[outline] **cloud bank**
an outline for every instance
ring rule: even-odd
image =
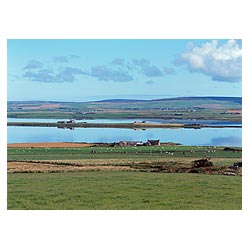
[[[133,79],[133,77],[126,72],[121,70],[117,70],[110,68],[106,66],[95,66],[97,67],[92,67],[91,70],[90,76],[95,77],[99,80],[102,81],[108,81],[121,82],[125,82],[132,81]]]
[[[153,77],[161,77],[163,75],[160,69],[155,66],[150,66],[143,68],[143,73],[146,75],[144,76]]]
[[[139,78],[144,81],[148,83],[153,83],[155,82],[148,78],[160,77],[174,73],[174,69],[165,67],[161,68],[153,65],[152,66],[150,61],[146,59],[134,59],[129,62],[122,58],[114,58],[109,64],[105,65],[92,66],[88,70],[84,70],[78,67],[62,67],[62,65],[66,63],[70,66],[70,61],[69,57],[63,56],[57,56],[52,58],[52,61],[46,64],[43,63],[36,60],[32,60],[22,69],[26,71],[23,75],[24,78],[28,79],[33,82],[46,82],[44,83],[53,82],[57,83],[70,82],[74,82],[77,75],[84,75],[90,77],[95,78],[100,81],[127,82],[129,82]]]
[[[122,67],[125,63],[125,60],[121,58],[115,58],[114,60],[113,58],[112,64],[117,65],[122,65]]]
[[[196,46],[192,44],[189,44],[189,50],[179,55],[176,61],[176,65],[185,64],[191,72],[200,72],[209,76],[214,80],[218,81],[235,82],[241,81],[242,75],[242,50],[240,44],[235,40],[229,40],[220,46],[217,40],[213,40],[213,41],[205,43],[200,46]]]
[[[165,73],[167,75],[172,74],[176,71],[172,68],[164,67],[165,68],[161,69],[158,67],[153,65],[152,66],[150,61],[145,59],[135,59],[134,58],[133,63],[136,67],[139,67],[139,73],[140,73],[147,77],[163,77]]]
[[[35,60],[31,60],[31,62],[30,60],[24,68],[23,67],[24,70],[31,69],[35,69],[42,68],[43,67],[43,63],[42,63],[39,61]]]
[[[36,82],[55,83],[70,82],[74,82],[75,80],[75,75],[85,75],[88,73],[78,68],[69,67],[65,67],[67,68],[64,68],[60,71],[58,73],[54,73],[53,71],[45,69],[39,70],[34,72],[30,71],[26,71],[23,75],[23,77],[28,79],[31,81]]]

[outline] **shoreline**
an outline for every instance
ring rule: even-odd
[[[115,143],[109,142],[111,143],[99,142],[94,143],[82,142],[23,142],[19,143],[8,143],[7,146],[9,148],[72,148],[91,147],[109,147],[113,145]],[[180,144],[172,142],[164,142],[160,144],[163,146],[184,146]]]
[[[9,148],[73,148],[90,147],[96,144],[92,143],[86,143],[68,142],[37,142],[27,143],[23,142],[25,143],[8,143],[7,146]]]
[[[62,123],[55,123],[35,122],[7,122],[7,126],[22,126],[43,127],[55,127],[63,129],[66,128],[71,128],[69,129],[76,128],[117,128],[138,129],[159,128],[183,128],[192,129],[213,128],[242,128],[242,125],[215,125],[191,124],[180,124],[168,123],[164,124],[144,123],[140,122],[136,123]]]
[[[20,143],[8,143],[7,146],[9,148],[72,148],[91,147],[107,147],[113,145],[113,143],[100,143],[102,142],[97,143],[79,142],[22,142]],[[179,143],[169,142],[163,142],[162,141],[161,146],[186,146]],[[187,146],[190,147],[212,147],[214,148],[215,146]],[[241,148],[243,147],[239,147],[229,146],[227,147],[230,148]],[[216,146],[216,147],[220,148],[221,147],[226,147],[228,146]]]

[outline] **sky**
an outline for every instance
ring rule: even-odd
[[[62,39],[34,39],[8,39],[8,101],[34,100],[55,101],[87,101],[107,99],[152,99],[187,96],[242,96],[242,49],[241,40],[225,39],[221,40],[211,39],[204,40],[180,39],[175,40],[163,39],[124,39],[120,40],[112,39],[86,39],[82,40]]]

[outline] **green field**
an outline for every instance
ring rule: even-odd
[[[196,158],[206,157],[219,158],[241,158],[242,155],[241,148],[234,148],[238,151],[229,150],[225,150],[225,147],[218,147],[184,146],[144,146],[142,147],[93,147],[71,148],[8,148],[8,160],[49,160],[72,159],[98,159],[127,158],[140,158],[145,159],[155,157],[160,159],[163,158],[189,158],[187,157]],[[96,150],[96,154],[91,154],[92,150]]]
[[[68,148],[8,148],[8,209],[241,209],[241,191],[242,178],[238,176],[231,176],[221,175],[233,171],[227,168],[237,161],[241,161],[241,148],[230,149],[222,147],[161,146],[126,147],[98,147]],[[211,157],[213,174],[202,174],[186,173],[192,166],[192,161],[204,157]],[[9,172],[9,163],[14,168],[18,164],[28,165],[28,169],[16,169]],[[93,168],[99,165],[113,167],[112,170]],[[219,173],[220,167],[224,171]],[[36,168],[31,169],[29,164]],[[123,165],[126,169],[120,170]],[[180,168],[185,171],[178,172]],[[97,153],[92,153],[93,148]]]
[[[94,172],[64,173],[50,173],[8,174],[8,209],[86,209],[90,210],[95,209],[118,209],[131,210],[135,209],[144,210],[149,209],[153,210],[160,209],[179,209],[183,210],[190,209],[224,209],[228,210],[235,209],[242,209],[241,188],[241,177],[213,175],[191,174],[171,174],[115,171],[98,171]]]

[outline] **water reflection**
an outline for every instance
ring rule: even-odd
[[[178,129],[156,129],[158,128],[143,130],[120,129],[114,128],[77,128],[73,130],[52,128],[36,127],[18,127],[8,127],[8,143],[33,142],[118,142],[121,140],[127,140],[146,141],[149,139],[160,139],[161,142],[174,142],[186,145],[203,145],[226,146],[241,146],[242,136],[242,129],[238,128],[205,128],[197,130],[193,129],[186,129],[182,128]]]
[[[140,122],[144,121],[150,123],[155,123],[159,124],[166,123],[182,123],[180,124],[186,123],[188,124],[193,123],[197,123],[205,125],[241,125],[241,123],[220,121],[218,120],[199,120],[191,119],[193,120],[173,119],[169,120],[161,119],[85,119],[81,120],[76,120],[76,122],[98,123],[131,123],[136,122],[134,121]],[[58,121],[67,120],[69,119],[43,119],[23,118],[8,118],[7,121],[10,122],[52,122],[56,123]]]
[[[241,138],[233,136],[229,136],[227,137],[220,137],[212,138],[211,145],[217,146],[218,145],[230,146],[234,145],[232,146],[237,146],[241,147],[242,145],[242,143]]]

